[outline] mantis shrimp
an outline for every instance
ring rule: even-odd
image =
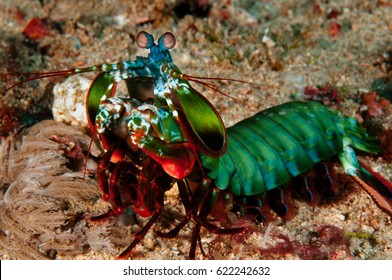
[[[288,212],[281,188],[293,178],[305,173],[324,160],[337,155],[345,171],[356,182],[367,191],[381,209],[392,216],[392,183],[358,161],[353,148],[369,153],[380,152],[378,140],[368,135],[355,119],[343,116],[340,112],[315,102],[291,102],[267,109],[226,129],[219,114],[212,104],[189,83],[194,82],[210,87],[202,78],[184,74],[173,62],[170,52],[176,42],[173,34],[166,32],[155,43],[152,35],[142,30],[136,37],[136,46],[149,50],[148,56],[118,63],[46,73],[37,73],[26,81],[57,76],[67,76],[88,72],[99,72],[88,89],[86,110],[90,127],[93,135],[98,135],[105,152],[98,166],[97,177],[105,201],[110,201],[112,208],[109,212],[90,220],[98,220],[114,215],[119,215],[129,206],[137,215],[151,218],[136,235],[132,243],[120,254],[119,258],[127,258],[159,217],[164,207],[164,195],[176,182],[186,215],[178,225],[168,232],[156,232],[163,237],[175,237],[190,220],[194,222],[189,258],[194,259],[202,226],[216,234],[233,234],[243,232],[244,227],[232,228],[220,227],[208,219],[219,206],[229,210],[238,209],[243,213],[252,202],[261,213],[261,198],[268,194],[271,207],[282,217]],[[116,85],[123,80],[127,82],[130,98],[115,97]],[[133,85],[144,82],[153,90],[151,96],[142,96],[133,90]],[[313,192],[305,184],[298,189],[311,201]],[[120,184],[126,195],[120,195]],[[331,180],[325,171],[326,180]]]

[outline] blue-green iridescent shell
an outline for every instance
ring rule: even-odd
[[[209,171],[208,176],[215,181],[216,186],[220,189],[230,191],[236,196],[244,196],[259,195],[271,190],[288,182],[294,177],[309,170],[317,163],[327,158],[341,153],[345,145],[349,145],[367,152],[379,152],[378,141],[368,136],[364,128],[359,125],[355,119],[346,117],[336,110],[328,108],[317,102],[290,102],[263,111],[228,128],[228,151],[218,159],[214,159],[202,156],[202,164]]]

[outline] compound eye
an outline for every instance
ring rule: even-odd
[[[148,49],[152,47],[154,43],[154,39],[153,36],[145,31],[140,31],[136,36],[136,43],[138,47]]]
[[[159,38],[158,42],[159,46],[163,49],[170,49],[174,47],[176,43],[176,40],[174,35],[170,32],[166,32]]]

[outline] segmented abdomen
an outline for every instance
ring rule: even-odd
[[[209,174],[219,189],[229,189],[235,196],[247,196],[260,194],[286,183],[292,178],[310,169],[316,163],[343,151],[343,140],[345,136],[344,125],[345,119],[339,113],[329,109],[317,102],[290,102],[262,111],[254,116],[244,120],[227,129],[228,139],[228,152],[219,158],[219,166]]]

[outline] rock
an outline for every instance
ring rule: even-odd
[[[62,122],[76,126],[80,126],[84,128],[89,128],[86,111],[86,95],[91,83],[91,80],[84,78],[80,76],[76,75],[77,76],[72,76],[67,79],[62,83],[56,85],[53,91],[54,97],[54,101],[52,111],[54,120]]]

